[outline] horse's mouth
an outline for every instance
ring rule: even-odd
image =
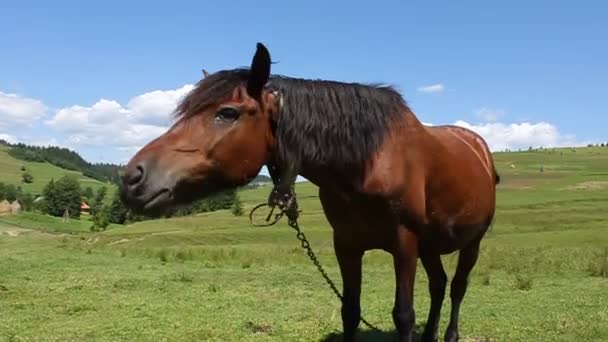
[[[225,184],[218,179],[209,177],[195,182],[189,181],[176,181],[173,186],[169,186],[165,185],[161,188],[156,190],[149,189],[147,193],[136,196],[130,196],[125,192],[123,195],[123,202],[135,213],[151,217],[155,217],[162,216],[173,208],[178,207],[192,203],[197,200],[205,198],[213,195],[225,188]]]
[[[162,207],[166,207],[171,202],[173,198],[172,193],[169,189],[165,188],[166,189],[162,189],[154,195],[143,205],[143,209],[147,211],[152,209]]]

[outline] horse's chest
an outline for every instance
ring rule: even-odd
[[[337,242],[346,244],[363,249],[387,249],[394,242],[395,232],[397,221],[390,209],[385,203],[354,198],[328,197],[322,198],[322,203],[327,218],[334,232],[334,236]]]

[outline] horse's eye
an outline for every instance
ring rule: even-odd
[[[238,119],[240,115],[239,111],[234,108],[228,107],[223,107],[225,108],[221,108],[216,114],[215,117],[218,119],[229,121],[234,121]]]

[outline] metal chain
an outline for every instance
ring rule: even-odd
[[[324,269],[318,260],[315,254],[310,246],[310,244],[305,235],[301,230],[298,224],[296,219],[291,219],[291,217],[288,221],[289,226],[296,231],[296,236],[301,243],[302,248],[306,250],[309,257],[329,286],[342,303],[344,302],[344,298]],[[371,329],[380,332],[381,330],[367,321],[366,319],[361,316],[360,318],[361,322]]]
[[[344,298],[324,269],[317,258],[310,245],[304,233],[300,228],[297,219],[300,211],[297,209],[297,204],[294,210],[280,208],[281,209],[280,213],[275,215],[275,220],[271,224],[263,225],[255,225],[258,226],[266,226],[273,225],[279,221],[283,214],[287,215],[288,219],[288,225],[296,231],[296,237],[300,242],[302,248],[306,250],[308,256],[320,273],[336,296],[344,303]],[[361,322],[371,329],[380,332],[381,330],[370,323],[361,316],[360,318]],[[264,203],[253,208],[250,214],[250,219],[252,219],[253,212],[263,206],[268,205]],[[272,211],[267,218],[268,222],[272,214]],[[272,210],[274,210],[273,206]]]

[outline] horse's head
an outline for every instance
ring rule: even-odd
[[[222,190],[244,185],[257,175],[261,168],[269,159],[275,144],[273,127],[279,107],[280,100],[277,94],[264,88],[270,76],[271,59],[268,50],[259,42],[250,68],[224,71],[206,75],[177,108],[177,121],[168,131],[142,148],[128,163],[122,180],[121,195],[123,200],[130,208],[148,213],[159,213],[173,204],[186,203]]]

